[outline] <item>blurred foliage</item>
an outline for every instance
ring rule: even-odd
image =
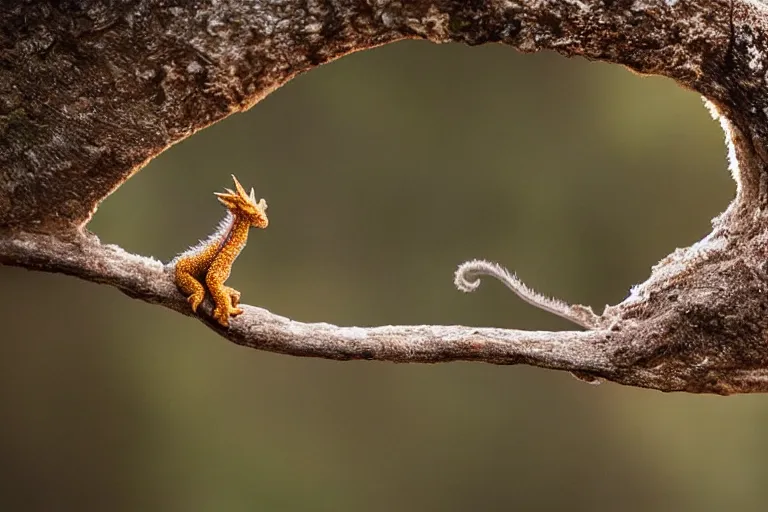
[[[166,260],[210,231],[223,213],[212,193],[230,185],[230,172],[270,202],[270,228],[253,234],[230,279],[246,301],[299,320],[355,325],[426,323],[562,329],[570,326],[523,303],[491,281],[473,296],[452,289],[452,273],[458,262],[476,257],[500,261],[542,292],[596,307],[620,301],[661,257],[702,237],[733,195],[721,132],[695,95],[664,79],[637,76],[621,68],[548,54],[522,55],[501,46],[470,47],[406,42],[347,57],[292,81],[245,114],[235,115],[168,150],[106,200],[90,226],[104,241]],[[286,510],[370,511],[563,510],[762,510],[768,495],[762,419],[768,419],[765,396],[722,397],[670,395],[607,384],[592,388],[564,374],[529,368],[465,364],[419,366],[298,359],[249,350],[230,344],[189,318],[126,297],[114,289],[61,276],[1,267],[0,452],[4,473],[0,490],[1,510],[126,510],[207,511]]]

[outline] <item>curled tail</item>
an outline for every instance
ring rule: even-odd
[[[590,307],[581,305],[571,305],[560,300],[544,296],[529,287],[513,274],[499,264],[482,260],[471,260],[461,264],[455,272],[454,284],[459,290],[467,293],[475,291],[480,285],[480,276],[491,276],[500,281],[524,301],[538,308],[561,317],[588,329],[595,329],[599,326],[600,317],[593,312]]]

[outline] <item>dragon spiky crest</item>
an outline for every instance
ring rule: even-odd
[[[226,193],[214,193],[220,202],[237,217],[248,219],[253,227],[266,228],[268,224],[268,220],[266,212],[267,208],[267,202],[262,198],[257,203],[253,187],[248,194],[233,174],[232,176],[236,190],[226,189]]]

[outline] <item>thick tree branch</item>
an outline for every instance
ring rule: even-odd
[[[638,72],[666,75],[712,99],[720,108],[764,123],[768,96],[748,66],[765,68],[764,55],[753,51],[764,43],[764,9],[756,4],[721,0],[630,2],[578,1],[540,2],[497,0],[482,2],[419,0],[400,1],[330,0],[271,2],[255,0],[209,0],[162,2],[157,0],[60,2],[8,0],[0,6],[0,165],[0,224],[50,232],[65,226],[83,226],[98,203],[147,161],[173,143],[235,111],[246,109],[297,74],[346,54],[405,38],[422,38],[437,42],[462,41],[471,44],[501,42],[527,52],[551,49],[568,56],[577,55],[624,64]],[[768,133],[748,131],[746,139],[764,141]],[[739,123],[742,130],[757,123]],[[745,32],[737,38],[734,27]]]
[[[129,295],[190,314],[163,264],[101,244],[83,228],[100,202],[155,155],[181,139],[235,111],[246,109],[297,74],[346,54],[405,38],[472,43],[500,42],[526,52],[548,49],[624,65],[638,72],[664,75],[705,96],[721,119],[730,147],[737,196],[706,239],[663,260],[624,302],[597,316],[579,308],[555,310],[579,316],[592,330],[585,332],[545,333],[459,327],[383,327],[367,329],[301,324],[249,306],[226,332],[203,317],[207,324],[235,343],[286,354],[332,358],[425,362],[472,360],[503,364],[522,363],[577,372],[579,376],[671,391],[726,393],[768,391],[768,172],[768,86],[768,12],[762,4],[746,0],[557,1],[369,0],[221,0],[173,1],[147,0],[67,2],[8,0],[0,4],[0,263],[69,274],[118,287]]]
[[[767,321],[762,311],[741,310],[738,306],[751,295],[764,288],[763,277],[741,265],[733,265],[712,256],[713,265],[702,268],[704,287],[691,293],[680,287],[668,287],[661,299],[671,305],[659,318],[636,318],[646,312],[641,301],[621,309],[623,319],[615,312],[604,316],[604,326],[591,331],[537,332],[456,326],[392,326],[368,328],[299,323],[252,306],[244,306],[244,314],[232,320],[230,328],[226,330],[210,318],[211,305],[206,301],[198,318],[225,338],[243,346],[291,355],[343,360],[360,359],[400,362],[433,363],[463,360],[502,364],[525,364],[570,371],[584,379],[606,379],[625,384],[674,391],[726,393],[765,391],[768,384],[768,363],[761,336]],[[67,241],[47,234],[17,233],[14,238],[0,239],[0,263],[45,271],[64,273],[91,281],[114,286],[130,296],[193,316],[185,299],[177,290],[169,268],[156,260],[131,254],[114,245],[102,245],[94,235],[79,235]],[[733,295],[721,295],[723,279],[740,285]],[[753,336],[745,340],[737,339],[745,325]],[[712,310],[726,314],[723,318],[713,316]]]

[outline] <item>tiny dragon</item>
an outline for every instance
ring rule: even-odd
[[[232,175],[236,190],[226,189],[226,193],[215,193],[218,199],[227,209],[227,214],[210,237],[177,256],[168,264],[173,268],[175,285],[184,293],[195,314],[203,300],[207,289],[214,302],[213,317],[221,326],[228,327],[230,318],[242,314],[243,310],[238,307],[241,294],[236,290],[224,284],[230,274],[233,263],[246,244],[250,226],[263,229],[268,226],[267,203],[263,198],[256,202],[253,187],[248,195],[236,178]]]

